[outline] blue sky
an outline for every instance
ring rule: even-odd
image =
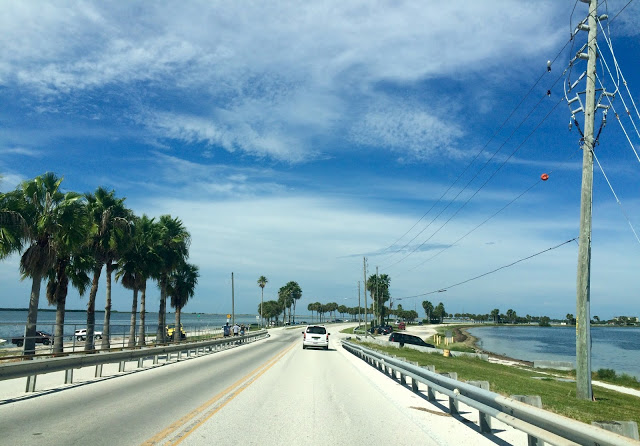
[[[63,188],[87,193],[100,185],[115,190],[137,214],[179,216],[192,234],[190,260],[201,268],[200,284],[186,312],[227,313],[231,308],[231,272],[235,274],[236,313],[255,313],[261,295],[256,278],[266,275],[265,299],[276,299],[278,288],[293,279],[303,288],[302,308],[315,301],[357,305],[364,255],[371,273],[378,269],[391,277],[391,295],[406,308],[421,308],[421,301],[443,302],[449,312],[487,313],[493,308],[556,317],[575,312],[577,245],[575,241],[485,277],[454,287],[459,283],[577,237],[582,163],[578,131],[567,129],[571,114],[564,99],[563,82],[576,80],[587,64],[579,63],[563,75],[573,55],[586,41],[585,31],[568,44],[571,30],[587,15],[585,3],[565,1],[431,2],[428,7],[414,2],[211,2],[6,2],[0,22],[0,191],[12,190],[21,181],[51,170],[64,178]],[[630,101],[640,103],[639,37],[640,2],[601,1],[600,13],[609,12],[612,47],[631,94],[621,94],[632,113],[627,116],[619,96],[613,101],[622,125],[610,114],[596,153],[623,206],[618,205],[597,165],[594,174],[592,269],[592,316],[640,315],[638,276],[640,246],[624,215],[640,233],[640,164],[631,147],[640,151],[639,118]],[[27,307],[30,284],[19,280],[17,255],[0,263],[0,307]],[[114,286],[114,309],[130,309],[130,291]],[[616,87],[603,63],[597,73],[609,92]],[[68,308],[84,308],[87,300],[70,291]],[[600,32],[601,53],[613,72],[613,58]],[[148,309],[156,309],[159,291],[150,285]],[[462,237],[532,186],[530,190],[470,234]],[[97,308],[104,302],[104,280],[99,291]],[[447,292],[410,298],[442,288]],[[554,60],[551,73],[546,73],[546,60]],[[551,174],[548,182],[539,181],[541,173]]]

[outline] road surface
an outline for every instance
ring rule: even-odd
[[[354,443],[443,445],[526,444],[526,435],[501,425],[489,438],[479,434],[475,425],[448,415],[444,396],[436,405],[427,401],[347,352],[340,345],[339,327],[329,326],[332,333],[329,351],[302,349],[301,328],[271,330],[272,336],[268,339],[221,352],[142,370],[115,375],[97,380],[86,376],[72,385],[60,386],[32,394],[23,394],[23,383],[13,383],[15,390],[8,389],[10,382],[0,382],[0,443],[15,445],[158,445],[170,444],[193,445],[230,444],[253,445],[325,445]],[[471,420],[477,419],[477,414],[470,410],[463,414]]]

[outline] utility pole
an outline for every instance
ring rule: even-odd
[[[359,327],[362,323],[361,308],[361,304],[360,295],[361,297],[360,288],[360,281],[358,281],[358,313],[359,317],[358,322]]]
[[[581,200],[578,262],[577,275],[576,347],[576,395],[578,399],[592,400],[591,375],[590,305],[590,282],[592,211],[593,168],[594,134],[596,71],[597,52],[596,48],[597,28],[597,0],[580,0],[589,4],[587,53],[588,57],[586,83],[584,135]]]
[[[366,257],[363,257],[363,263],[364,291],[364,295],[365,317],[365,338],[368,331],[367,327],[368,321],[368,314],[367,295],[367,291],[366,278],[367,280],[366,273],[367,275],[366,266]]]
[[[232,293],[232,325],[235,325],[235,320],[234,293],[234,274],[232,271],[231,275]]]
[[[376,266],[376,309],[379,314],[380,314],[380,319],[381,317],[379,324],[381,327],[383,324],[383,315],[382,310],[380,307],[380,299],[381,301],[379,294],[379,283],[378,266]]]

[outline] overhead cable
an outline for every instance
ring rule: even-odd
[[[410,296],[406,296],[398,298],[394,298],[394,300],[399,300],[408,299],[426,296],[431,294],[442,293],[452,288],[478,279],[497,272],[503,269],[505,269],[532,258],[542,254],[553,250],[577,240],[578,236],[550,248],[538,252],[529,256],[520,259],[507,265],[502,266],[493,270],[471,278],[445,287],[442,287],[436,290],[420,294]]]

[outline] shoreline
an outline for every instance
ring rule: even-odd
[[[466,328],[473,328],[473,326],[463,326],[458,328],[460,331],[467,339],[463,342],[468,345],[476,351],[477,353],[486,354],[491,358],[495,358],[496,362],[507,363],[507,362],[511,363],[525,366],[529,367],[533,367],[534,363],[535,362],[522,359],[515,358],[500,354],[488,351],[477,346],[479,339],[468,332]]]

